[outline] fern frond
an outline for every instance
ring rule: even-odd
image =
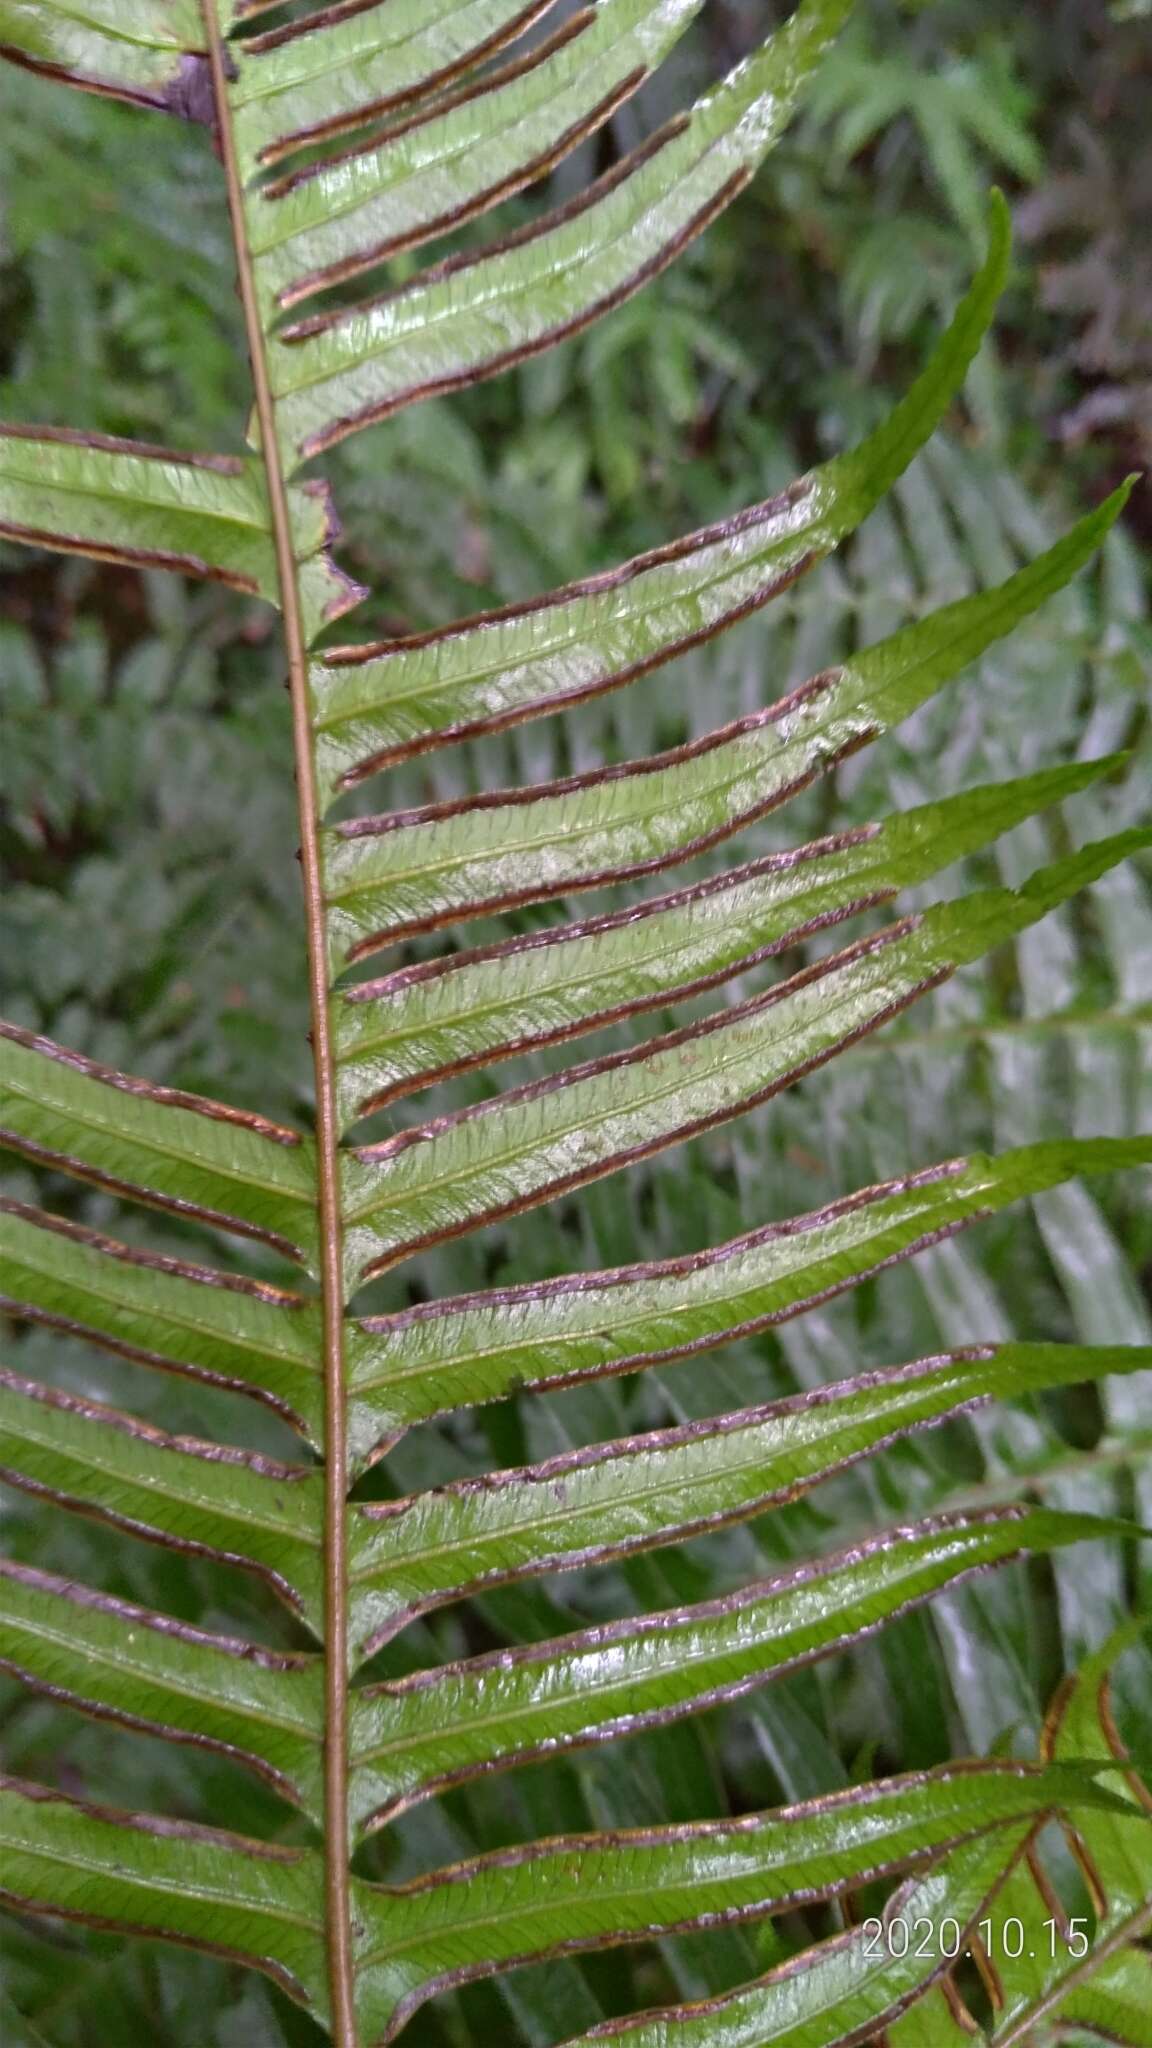
[[[434,1993],[580,1950],[779,1914],[917,1869],[886,1909],[976,1919],[1055,1812],[1106,1845],[1131,1822],[1092,1749],[1055,1739],[1041,1764],[967,1761],[724,1822],[539,1839],[390,1886],[367,1878],[378,1830],[448,1789],[678,1723],[856,1645],[896,1618],[1010,1560],[1134,1531],[1116,1516],[994,1500],[839,1536],[822,1554],[730,1573],[709,1598],[678,1582],[588,1626],[530,1585],[750,1522],[888,1447],[991,1402],[1148,1371],[1150,1345],[1005,1343],[976,1328],[945,1352],[869,1372],[856,1360],[814,1393],[598,1438],[433,1488],[393,1481],[411,1425],[503,1397],[679,1361],[811,1308],[993,1211],[1092,1173],[1152,1163],[1152,1139],[1083,1138],[944,1162],[691,1254],[423,1300],[360,1289],[403,1262],[651,1159],[786,1092],[988,951],[1011,945],[1151,841],[1128,819],[1039,848],[1017,872],[789,961],[785,977],[672,1029],[662,1014],[890,902],[1124,767],[1117,753],[974,790],[685,881],[674,893],[435,954],[436,933],[662,872],[721,846],[924,705],[1086,565],[1123,510],[1123,490],[1021,569],[834,663],[779,700],[662,754],[541,781],[359,816],[334,806],[382,770],[628,685],[766,603],[858,528],[940,425],[989,326],[1009,260],[1003,202],[993,203],[987,260],[918,382],[870,438],[770,501],[540,600],[405,640],[318,650],[322,631],[360,596],[330,560],[337,530],[323,485],[291,481],[310,456],[402,407],[516,364],[612,310],[673,259],[750,181],[848,11],[847,0],[810,0],[732,75],[573,200],[365,301],[284,313],[487,213],[604,127],[688,28],[698,0],[607,0],[556,25],[544,0],[351,0],[249,35],[257,5],[0,4],[0,44],[19,61],[210,125],[222,160],[253,376],[252,454],[239,462],[49,431],[0,433],[0,530],[22,541],[218,579],[280,606],[291,692],[314,1064],[315,1135],[114,1071],[14,1025],[0,1027],[0,1135],[68,1213],[14,1199],[0,1206],[4,1307],[151,1371],[187,1376],[271,1411],[293,1454],[161,1427],[86,1390],[0,1373],[3,1477],[30,1497],[199,1561],[246,1617],[225,1633],[15,1560],[0,1567],[4,1667],[37,1693],[96,1719],[226,1758],[283,1800],[294,1846],[68,1799],[19,1781],[0,1788],[4,1896],[17,1908],[189,1944],[261,1969],[348,2048],[391,2040]],[[597,2030],[640,2047],[861,2041],[931,1990],[941,1959],[874,1957],[854,1930],[711,2002]],[[354,1126],[406,1097],[627,1021],[624,1046],[349,1140]],[[401,1633],[432,1611],[514,1585],[534,1624],[520,1641]],[[147,1238],[140,1218],[105,1232],[107,1198],[156,1211],[189,1242]],[[421,945],[381,978],[342,979],[361,960],[413,939]]]
[[[1075,1759],[1075,1766],[1111,1764],[1109,1779],[1118,1796],[1114,1809],[1079,1816],[1068,1840],[1088,1884],[1092,1914],[1071,1916],[1041,1838],[1008,1872],[996,1896],[994,1914],[982,1924],[971,1946],[991,1999],[992,2021],[980,2028],[955,1993],[893,2031],[891,2048],[947,2048],[972,2037],[992,2048],[1021,2048],[1033,2040],[1082,2034],[1138,2048],[1148,2039],[1150,1960],[1144,1942],[1152,1917],[1152,1829],[1148,1791],[1130,1762],[1112,1714],[1111,1677],[1117,1661],[1147,1630],[1147,1620],[1138,1617],[1118,1631],[1066,1681],[1054,1701],[1042,1745],[1046,1759]],[[1023,1941],[1016,1941],[1015,1926],[1025,1930]]]

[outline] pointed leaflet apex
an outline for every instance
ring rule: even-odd
[[[998,1155],[955,1159],[687,1257],[464,1295],[362,1322],[352,1341],[353,1442],[359,1456],[368,1457],[376,1440],[454,1408],[491,1401],[519,1388],[555,1386],[689,1357],[798,1314],[1011,1203],[1042,1193],[1075,1177],[1152,1166],[1152,1135],[1127,1139],[1101,1137],[1034,1145]]]
[[[1120,834],[1040,871],[1021,891],[986,890],[897,923],[811,966],[761,995],[636,1048],[595,1060],[430,1121],[346,1157],[344,1179],[347,1271],[350,1288],[416,1251],[503,1218],[641,1161],[767,1101],[893,1018],[968,962],[1019,933],[1152,839],[1152,829]]]
[[[1122,756],[1053,768],[1012,782],[970,791],[786,853],[775,854],[676,893],[594,919],[447,956],[342,991],[334,1003],[340,1106],[346,1124],[440,1077],[590,1032],[622,1018],[703,993],[800,941],[882,902],[995,839],[1023,820],[1116,769]]]
[[[1123,507],[1126,488],[1079,522],[1057,543],[998,586],[947,606],[804,683],[774,705],[661,755],[522,789],[508,789],[331,827],[323,836],[332,973],[413,933],[478,915],[665,870],[726,840],[781,804],[839,761],[898,724],[1065,585],[1091,559]]]
[[[997,213],[987,259],[919,378],[893,412],[856,448],[837,457],[768,502],[615,569],[537,600],[406,640],[331,649],[313,666],[311,678],[319,771],[326,800],[408,755],[554,712],[639,678],[769,601],[861,524],[924,445],[950,406],[991,323],[1007,270],[1007,221]]]

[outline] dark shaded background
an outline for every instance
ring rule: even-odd
[[[553,729],[550,722],[394,778],[399,803],[650,752],[768,701],[844,649],[1004,573],[1152,453],[1151,9],[1144,0],[868,0],[801,117],[750,194],[671,274],[587,336],[476,392],[426,406],[356,441],[334,464],[351,569],[382,594],[356,629],[413,630],[595,570],[763,495],[866,428],[906,385],[978,260],[987,185],[1004,184],[1018,223],[1018,263],[1000,325],[951,424],[850,548],[800,591],[720,643]],[[0,853],[7,873],[0,928],[3,1014],[108,1061],[291,1119],[307,1114],[309,1080],[288,725],[274,622],[228,593],[0,547]],[[621,1178],[541,1217],[424,1259],[412,1285],[425,1293],[688,1249],[968,1146],[1148,1126],[1152,1080],[1152,906],[1146,873],[1129,868],[919,1009],[898,1030],[664,1169]],[[701,1721],[451,1796],[393,1830],[373,1867],[392,1878],[534,1833],[725,1814],[974,1749],[1030,1749],[1050,1686],[1140,1593],[1140,1560],[1104,1544],[958,1592],[852,1655]],[[84,426],[199,450],[241,447],[248,391],[218,170],[204,132],[75,96],[13,71],[0,75],[0,418]],[[1148,1204],[1136,1180],[1058,1192],[784,1330],[676,1372],[496,1409],[415,1433],[391,1468],[396,1490],[743,1403],[950,1345],[1007,1335],[1150,1342]],[[1136,749],[1129,777],[1010,837],[996,858],[945,880],[1017,879],[1055,849],[1139,816],[1149,751],[1148,487],[1095,571],[906,728],[739,843],[741,854],[1079,752]],[[716,1592],[864,1527],[1030,1482],[1061,1506],[1152,1508],[1152,1400],[1133,1380],[937,1431],[750,1529],[459,1609],[405,1634],[386,1670]],[[0,1931],[0,2036],[6,2048],[275,2048],[319,2039],[273,1992],[193,1956],[7,1920]],[[552,1967],[450,1999],[412,2025],[413,2048],[555,2043],[607,2014],[738,1983],[777,1951],[749,1929]],[[223,1764],[118,1734],[3,1688],[0,1717],[8,1766],[78,1794],[285,1835],[282,1810]],[[0,1498],[6,1541],[18,1556],[209,1625],[223,1625],[226,1587],[212,1570],[34,1509],[17,1494]],[[155,1415],[167,1428],[275,1439],[228,1402],[32,1333],[5,1342],[24,1369]],[[753,0],[712,0],[706,27],[609,134],[552,180],[558,197],[624,151],[784,12]],[[170,1226],[134,1219],[138,1240],[170,1247]],[[268,1639],[280,1624],[253,1597],[248,1625]],[[76,1211],[99,1226],[113,1207],[93,1194]]]

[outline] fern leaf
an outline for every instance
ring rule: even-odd
[[[1014,1824],[1068,1798],[1089,1816],[1096,1808],[1082,1776],[1008,1765],[891,1779],[802,1806],[744,1817],[741,1821],[568,1839],[476,1861],[455,1871],[451,1883],[416,1884],[398,1892],[363,1887],[358,1898],[368,1924],[364,1993],[373,2037],[391,2041],[423,1999],[475,1974],[475,1928],[493,1928],[500,1950],[485,1967],[496,1968],[671,1931],[709,1911],[728,1921],[760,1917],[769,1898],[778,1909],[836,1896],[852,1886],[989,1831],[1003,1860],[1007,1844],[1020,1838]]]
[[[580,1275],[448,1300],[362,1321],[350,1347],[353,1441],[360,1456],[417,1421],[525,1388],[541,1389],[685,1358],[799,1313],[996,1210],[1084,1173],[1152,1163],[1152,1140],[1099,1139],[1022,1148],[995,1158],[955,1159],[903,1181],[868,1189],[832,1207],[765,1228],[709,1251],[667,1264]]]
[[[138,566],[159,568],[217,581],[276,603],[279,589],[266,479],[258,462],[223,456],[193,457],[128,442],[70,432],[0,428],[0,536]],[[308,484],[296,488],[292,505],[296,553],[310,633],[317,633],[358,603],[365,593],[332,562],[327,551],[340,530],[325,485]]]
[[[4,1859],[4,1895],[21,1910],[94,1921],[105,1929],[158,1936],[199,1947],[271,1974],[291,1996],[324,2012],[322,1930],[317,1913],[316,1859],[311,1855],[183,1823],[86,1806],[11,1779],[0,1779],[0,1835]]]
[[[639,907],[414,968],[347,989],[337,1007],[335,1027],[341,1109],[349,1122],[368,1115],[415,1088],[544,1045],[557,1043],[646,1011],[694,997],[862,911],[876,907],[1000,835],[1025,817],[1088,784],[1117,763],[1106,759],[972,791],[761,862]]]
[[[1093,553],[1126,501],[1127,486],[1044,555],[994,591],[945,608],[802,686],[771,707],[664,755],[523,791],[493,792],[463,805],[456,801],[335,826],[324,837],[332,973],[404,937],[463,919],[658,872],[719,844],[773,810],[822,772],[900,722],[1063,585]]]
[[[351,1574],[354,1614],[368,1654],[405,1622],[432,1607],[495,1583],[596,1564],[736,1522],[783,1504],[899,1438],[992,1400],[1152,1368],[1152,1348],[996,1345],[863,1376],[777,1403],[554,1457],[538,1466],[508,1469],[480,1485],[463,1480],[435,1492],[355,1510]]]
[[[352,1719],[352,1813],[369,1832],[417,1800],[478,1775],[666,1723],[690,1711],[726,1700],[845,1645],[970,1575],[999,1562],[1104,1533],[1107,1525],[1095,1518],[1024,1509],[937,1520],[877,1536],[846,1551],[711,1603],[594,1628],[559,1641],[492,1653],[357,1692]]]
[[[894,1956],[887,1944],[862,1927],[805,1951],[753,1985],[721,1999],[599,2027],[565,2048],[590,2048],[595,2041],[622,2042],[625,2048],[852,2048],[919,2001],[943,1970],[939,1954]],[[1024,1850],[1031,1830],[1009,1828],[952,1852],[926,1876],[906,1885],[890,1902],[881,1925],[954,1922],[967,1935],[997,1889],[1005,1864]]]
[[[56,1216],[10,1201],[0,1201],[0,1242],[5,1288],[4,1305],[12,1312],[46,1323],[138,1362],[191,1377],[260,1400],[283,1415],[318,1449],[323,1434],[323,1407],[318,1360],[319,1322],[314,1301],[265,1282],[134,1248]]]
[[[1123,1948],[1110,1996],[1131,2002],[1131,1940],[1151,1887],[1117,1869],[1133,1818],[1073,1714],[1038,1765],[973,1760],[723,1822],[535,1840],[391,1886],[370,1879],[370,1836],[446,1789],[676,1723],[835,1654],[996,1565],[1133,1529],[1114,1517],[997,1502],[883,1528],[696,1598],[691,1581],[585,1627],[529,1584],[750,1521],[894,1442],[992,1401],[1147,1371],[1149,1348],[986,1341],[674,1427],[648,1428],[436,1488],[359,1486],[412,1424],[502,1396],[676,1361],[802,1311],[988,1213],[1089,1172],[1148,1165],[1152,1139],[1087,1139],[947,1162],[686,1257],[365,1311],[360,1286],[408,1258],[655,1156],[788,1089],[990,948],[1006,946],[1150,842],[1147,830],[1105,828],[1013,889],[982,889],[895,919],[714,1014],[357,1144],[344,1134],[405,1094],[686,1001],[927,879],[1124,765],[1118,755],[997,784],[744,864],[589,920],[425,958],[425,941],[468,920],[660,872],[719,845],[918,708],[1084,568],[1124,506],[1121,491],[1013,577],[847,657],[780,701],[665,754],[559,780],[332,821],[334,802],[383,769],[628,684],[766,602],[858,527],[935,431],[987,331],[1008,264],[1005,210],[993,203],[987,260],[918,382],[874,435],[767,504],[535,602],[412,639],[316,651],[323,630],[361,595],[331,560],[337,526],[323,484],[290,481],[301,461],[401,407],[514,364],[602,316],[662,268],[748,184],[848,12],[848,0],[807,0],[744,65],[575,199],[380,296],[282,321],[287,310],[491,210],[597,132],[679,41],[699,0],[606,0],[555,25],[548,0],[350,0],[249,34],[266,4],[0,0],[2,53],[94,89],[168,108],[210,128],[223,165],[256,403],[247,459],[192,458],[77,433],[0,431],[0,530],[29,543],[203,575],[279,605],[290,677],[316,1099],[315,1136],[102,1066],[13,1025],[0,1026],[0,1140],[91,1214],[0,1204],[4,1308],[150,1370],[185,1375],[269,1409],[296,1455],[162,1428],[105,1400],[7,1368],[0,1376],[3,1477],[31,1498],[211,1565],[249,1619],[224,1633],[13,1559],[0,1567],[4,1668],[41,1696],[118,1727],[229,1759],[283,1801],[292,1844],[82,1803],[18,1781],[0,1787],[4,1898],[17,1908],[189,1944],[262,1970],[347,2048],[394,2039],[424,1999],[532,1960],[785,1911],[917,1867],[885,1912],[946,1912],[967,1928],[993,1893],[1030,1883],[1036,1833],[1054,1813],[1095,1843]],[[743,1990],[583,2037],[825,2048],[873,2035],[933,1987],[944,1960],[873,1955],[859,1930],[816,1945]],[[447,1657],[439,1622],[393,1656],[393,1640],[421,1616],[505,1584],[534,1619],[526,1639]],[[161,1212],[162,1238],[103,1231],[108,1198]],[[372,982],[343,983],[347,967],[413,937],[422,951]],[[268,1641],[250,1615],[263,1588]]]
[[[360,144],[264,188],[267,200],[253,244],[260,289],[284,309],[462,224],[551,170],[640,88],[699,12],[704,0],[607,0],[571,16],[545,43],[509,63],[501,75],[488,75],[482,94],[467,84],[447,103],[436,99],[399,123],[381,140]]]
[[[479,256],[452,259],[396,296],[284,328],[272,358],[271,376],[280,431],[293,464],[320,453],[355,431],[433,393],[447,391],[501,370],[586,326],[657,274],[743,189],[793,110],[803,86],[849,11],[851,0],[807,0],[784,29],[694,110],[571,206]],[[240,140],[251,148],[251,136],[240,123]]]
[[[230,94],[238,150],[245,173],[439,90],[479,60],[494,55],[551,10],[555,0],[425,0],[404,0],[386,5],[338,5],[234,47],[236,75]]]
[[[298,1259],[315,1243],[315,1177],[311,1145],[298,1134],[260,1117],[119,1074],[14,1026],[0,1024],[0,1126],[5,1144],[60,1171],[230,1231],[257,1238]]]
[[[1038,874],[1019,892],[988,892],[897,923],[735,1009],[727,1009],[641,1049],[613,1055],[402,1133],[350,1155],[345,1174],[346,1254],[350,1287],[383,1271],[401,1256],[519,1212],[710,1128],[768,1099],[885,1022],[981,953],[1013,937],[1152,837],[1139,830],[1091,848]]]
[[[3,1668],[34,1690],[94,1716],[148,1734],[222,1754],[267,1780],[277,1792],[321,1823],[323,1807],[321,1783],[322,1686],[320,1660],[313,1655],[273,1651],[236,1638],[213,1635],[127,1601],[87,1590],[58,1576],[0,1560],[0,1612],[5,1650]]]
[[[323,791],[329,798],[408,755],[564,708],[642,676],[770,600],[860,525],[940,423],[987,331],[1005,279],[1009,249],[1007,212],[998,196],[991,207],[989,249],[985,263],[918,381],[886,421],[858,447],[799,481],[779,497],[677,544],[528,606],[490,615],[415,640],[329,650],[312,669],[317,763]]]
[[[0,1471],[5,1479],[59,1505],[103,1518],[128,1532],[257,1571],[289,1606],[318,1621],[320,1609],[320,1504],[314,1473],[220,1445],[173,1437],[113,1409],[0,1372]]]

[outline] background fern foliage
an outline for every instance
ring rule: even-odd
[[[92,1028],[101,973],[119,987],[120,869],[88,877],[62,950],[40,870],[22,875],[9,916],[38,996],[0,1027],[0,1134],[14,1169],[0,1208],[6,1528],[0,1619],[10,1771],[0,1790],[0,1889],[14,1922],[3,2017],[14,2042],[141,2038],[116,1970],[160,1941],[194,1953],[148,2008],[155,2038],[182,2042],[212,1984],[242,1974],[218,2041],[629,2043],[654,2048],[1149,2040],[1149,1800],[1121,1731],[1148,1671],[1139,1617],[1152,1329],[1101,1194],[1152,1163],[1138,1059],[1151,956],[1130,690],[1144,619],[1119,520],[1127,484],[1057,536],[947,428],[967,376],[988,437],[1001,399],[990,329],[1011,265],[1006,204],[977,202],[985,162],[1037,175],[1011,76],[991,101],[961,68],[911,87],[835,0],[809,0],[697,86],[704,0],[350,0],[314,13],[257,0],[0,0],[0,51],[51,104],[73,85],[180,139],[162,174],[205,181],[193,305],[226,334],[236,275],[250,375],[248,437],[226,419],[246,353],[222,345],[205,411],[232,451],[161,447],[121,412],[0,428],[0,535],[146,577],[172,644],[134,669],[128,751],[83,657],[5,679],[18,746],[0,823],[24,862],[68,822],[60,748],[82,759],[96,811],[160,785],[174,809],[233,787],[156,916],[167,1062]],[[632,371],[612,354],[646,287],[662,309],[646,357],[656,401],[676,411],[698,355],[740,383],[740,352],[673,283],[797,117],[832,133],[840,178],[890,121],[912,117],[974,267],[905,393],[790,483],[777,474],[573,582],[542,518],[592,446],[607,500],[644,492]],[[544,414],[554,364],[576,361],[574,433],[559,419],[504,486],[524,571],[487,611],[444,619],[441,576],[420,630],[359,581],[369,477],[394,477],[395,553],[415,545],[414,474],[454,516],[479,488],[468,434],[433,402],[498,377]],[[301,1056],[219,1014],[242,1084],[201,1092],[215,1055],[180,1022],[224,898],[235,973],[251,973]],[[228,662],[222,594],[240,597],[270,685],[215,759],[194,716]],[[30,1997],[44,1943],[83,1961],[84,2011]],[[941,479],[982,565],[975,591],[932,546]],[[1012,979],[1012,1029],[984,1029],[966,968]],[[1113,625],[1104,637],[1074,580],[1105,548]],[[852,280],[878,351],[894,315],[861,254]],[[275,952],[245,958],[261,892],[274,903]],[[347,551],[317,458],[334,450],[352,541]],[[925,569],[918,592],[892,587],[900,530]],[[459,531],[457,583],[487,582],[475,535]],[[1075,661],[1112,662],[1085,718]],[[95,1748],[62,1765],[59,1729],[92,1723]],[[976,1223],[999,1251],[980,1269],[956,1239]],[[271,748],[281,775],[263,818],[257,764]],[[1056,1059],[1061,1116],[1034,1118]],[[688,103],[647,120],[668,76]],[[1062,1653],[1039,1648],[1055,1608]]]

